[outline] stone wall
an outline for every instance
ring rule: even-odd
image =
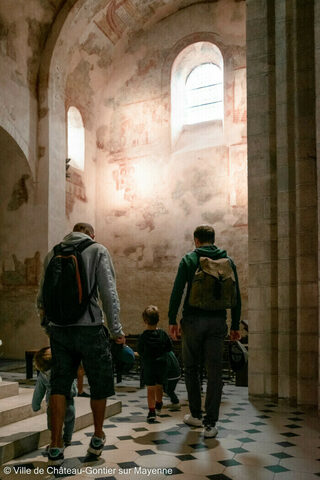
[[[4,130],[0,127],[0,140],[1,162],[0,168],[2,183],[0,191],[0,248],[0,338],[3,342],[2,352],[4,356],[16,358],[23,357],[25,348],[33,348],[33,338],[37,338],[40,343],[45,341],[40,332],[39,323],[35,309],[35,298],[42,267],[40,253],[43,243],[40,221],[41,216],[36,214],[41,211],[37,205],[34,178],[24,154],[13,138]]]
[[[162,326],[166,326],[166,317],[170,292],[180,257],[193,248],[192,232],[199,223],[212,223],[216,228],[218,245],[227,249],[238,265],[244,303],[244,319],[247,311],[247,256],[246,115],[245,2],[232,0],[193,4],[191,0],[170,3],[157,12],[161,2],[154,1],[154,9],[145,2],[135,1],[115,2],[76,0],[31,0],[21,16],[3,5],[4,26],[0,40],[7,71],[1,71],[5,84],[2,105],[10,112],[7,129],[23,153],[28,167],[15,180],[21,192],[29,191],[28,203],[23,202],[18,211],[28,211],[21,228],[28,224],[28,243],[35,250],[13,248],[6,253],[5,279],[26,277],[26,263],[34,262],[35,270],[49,249],[80,220],[91,222],[96,226],[97,239],[109,248],[115,264],[122,310],[122,320],[127,334],[141,331],[141,312],[148,303],[156,303],[160,306]],[[225,107],[224,128],[220,139],[212,124],[186,129],[177,145],[171,145],[171,67],[176,56],[189,44],[206,41],[215,43],[223,54],[225,80]],[[19,287],[3,293],[2,317],[10,318],[17,327],[14,334],[28,340],[24,326],[32,327],[32,347],[42,346],[43,340],[32,301],[36,288],[23,282]],[[67,109],[74,105],[81,113],[85,129],[86,153],[84,172],[70,168],[70,177],[66,180],[65,161],[67,157],[66,127]],[[3,351],[7,357],[24,357],[14,339],[9,349]],[[23,329],[18,313],[25,311]],[[13,297],[21,308],[12,309]],[[8,323],[2,334],[10,337]],[[14,78],[14,86],[9,85],[9,77]]]
[[[247,306],[247,205],[245,61],[245,6],[243,2],[223,1],[215,4],[197,5],[185,9],[165,19],[151,29],[130,38],[130,48],[126,45],[114,59],[110,77],[102,92],[97,130],[98,163],[96,220],[98,237],[110,250],[115,264],[124,328],[127,333],[137,333],[143,328],[141,313],[147,304],[157,304],[160,309],[162,326],[166,327],[169,298],[177,268],[182,255],[193,249],[193,231],[198,224],[209,223],[216,227],[216,244],[226,249],[238,265],[243,297],[245,319]],[[171,102],[170,93],[171,69],[174,59],[187,46],[198,41],[210,41],[218,45],[224,59],[225,91],[225,108],[224,129],[218,138],[214,138],[214,125],[189,126],[183,133],[183,139],[175,145],[171,145]]]

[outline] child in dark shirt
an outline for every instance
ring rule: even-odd
[[[137,350],[141,358],[144,376],[144,380],[147,387],[147,395],[149,412],[147,418],[148,423],[153,423],[156,418],[156,410],[161,411],[162,406],[163,386],[167,378],[167,352],[172,351],[172,341],[164,330],[157,328],[159,320],[159,312],[156,306],[151,305],[146,308],[142,314],[143,319],[147,329],[140,335],[138,342]]]

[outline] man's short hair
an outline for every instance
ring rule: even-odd
[[[196,228],[194,232],[194,238],[198,239],[200,243],[207,243],[214,244],[215,240],[215,232],[214,228],[208,225],[201,225]]]
[[[52,360],[51,349],[48,345],[48,347],[44,347],[37,351],[34,357],[34,363],[38,371],[45,372],[51,369],[52,364]]]
[[[90,236],[94,235],[94,229],[92,225],[87,223],[80,222],[80,223],[75,224],[73,228],[73,232],[79,232],[84,233]]]
[[[157,307],[152,305],[150,305],[143,311],[142,316],[144,321],[149,325],[156,325],[159,321],[159,312]]]

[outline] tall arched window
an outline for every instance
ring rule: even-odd
[[[68,156],[71,160],[70,165],[80,170],[84,170],[85,152],[85,132],[82,117],[80,112],[77,108],[72,106],[73,107],[69,107],[67,115],[67,144]]]
[[[190,73],[187,78],[185,86],[185,124],[193,124],[212,120],[223,119],[223,89],[222,72],[220,67],[213,63],[203,63],[203,64],[196,66]]]
[[[223,58],[220,50],[215,44],[205,41],[201,41],[189,45],[180,52],[173,63],[171,73],[171,130],[173,147],[179,149],[182,142],[184,148],[188,142],[188,135],[190,139],[190,143],[194,141],[191,137],[195,133],[196,125],[210,130],[207,136],[210,142],[216,144],[222,140],[224,113],[224,91],[223,68]]]

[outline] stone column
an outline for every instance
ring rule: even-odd
[[[315,68],[316,102],[316,124],[317,128],[316,130],[317,152],[317,162],[316,171],[318,182],[318,187],[317,200],[318,206],[320,203],[320,2],[315,2]],[[320,268],[320,262],[319,247],[320,243],[319,238],[319,228],[318,231],[318,291],[320,291],[320,274],[319,276]],[[318,408],[320,408],[320,389],[319,374],[318,377]],[[318,315],[318,334],[316,337],[319,346],[320,319]],[[320,226],[320,210],[318,207],[318,213],[317,222]],[[318,356],[318,370],[320,373],[320,356]]]
[[[249,228],[249,278],[248,282],[249,310],[249,347],[250,351],[249,376],[249,392],[254,395],[273,395],[277,394],[278,367],[277,329],[278,325],[277,296],[277,222],[275,205],[277,200],[276,191],[276,149],[275,126],[275,100],[274,96],[275,84],[274,49],[274,0],[248,0],[247,5],[247,54],[248,76],[247,80],[248,98],[248,206]]]
[[[314,43],[313,35],[314,15],[314,2],[298,0],[248,0],[247,38],[248,92],[248,171],[249,201],[249,319],[250,341],[249,390],[252,394],[268,395],[295,400],[301,404],[317,404],[318,353],[317,338],[318,334],[317,255],[317,191],[315,161],[315,120]]]

